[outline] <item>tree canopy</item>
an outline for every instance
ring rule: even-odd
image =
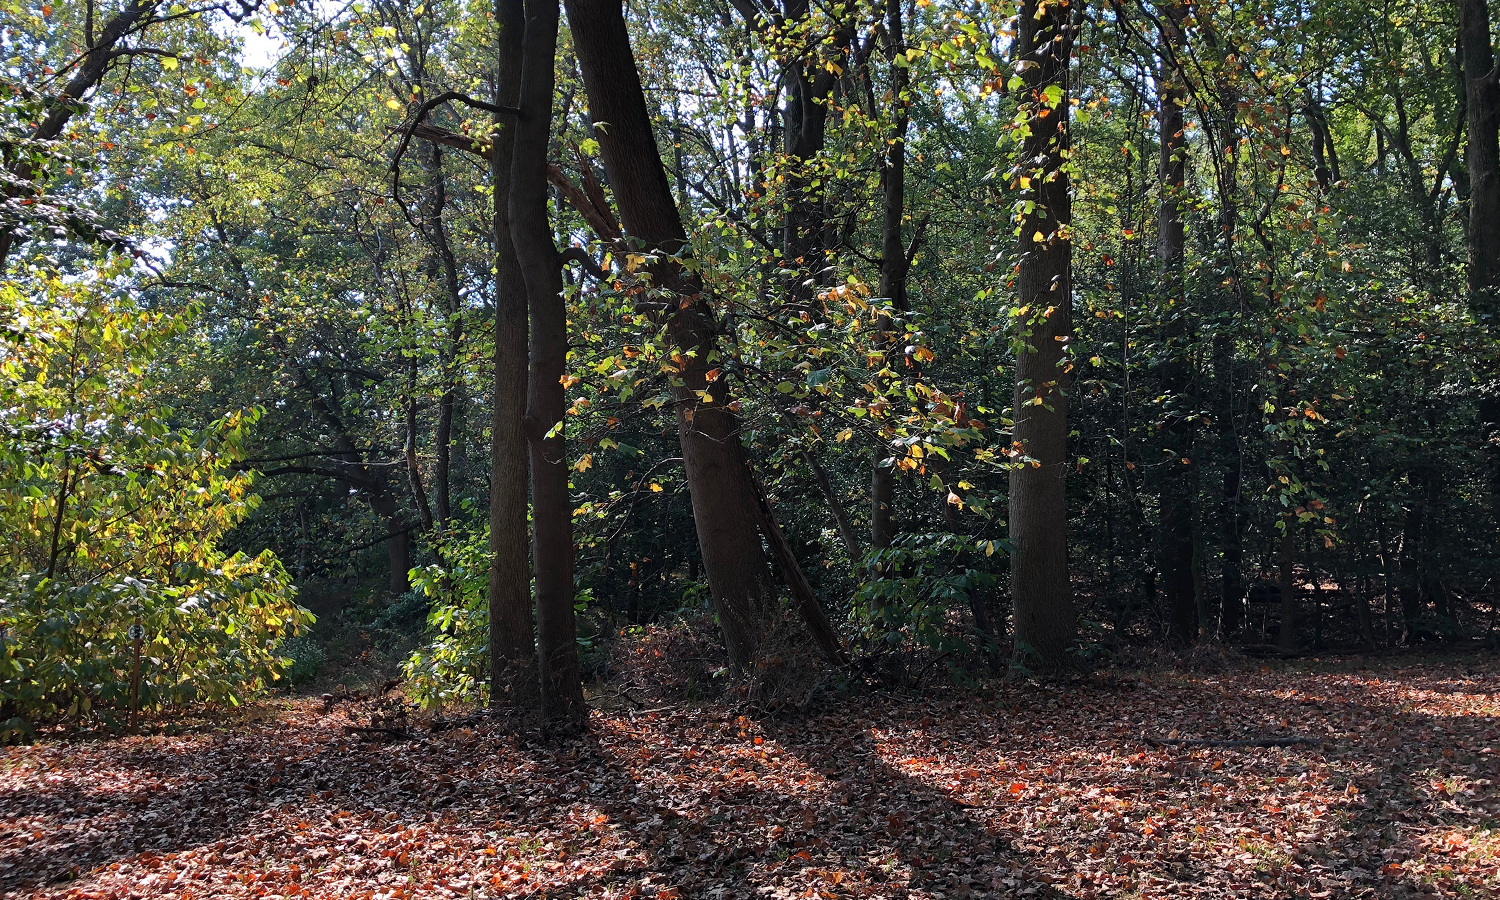
[[[127,703],[128,626],[146,627],[148,704],[236,700],[284,680],[310,613],[296,602],[344,583],[367,583],[413,641],[404,671],[425,703],[482,702],[576,719],[604,648],[630,630],[686,618],[713,623],[718,688],[775,703],[817,669],[914,684],[935,664],[955,680],[1074,671],[1141,650],[1221,643],[1264,654],[1465,641],[1491,632],[1500,567],[1500,186],[1493,11],[1485,0],[1280,2],[896,0],[499,0],[487,3],[5,1],[0,19],[0,522],[0,700],[14,727]]]

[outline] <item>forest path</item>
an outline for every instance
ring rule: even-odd
[[[1500,661],[1474,658],[1248,667],[1217,673],[1106,674],[1048,686],[1004,685],[976,692],[937,690],[926,697],[864,696],[794,719],[753,720],[722,708],[675,706],[644,713],[594,711],[586,738],[546,748],[482,724],[372,745],[345,734],[346,724],[368,722],[369,709],[304,700],[265,704],[228,727],[184,735],[62,741],[6,750],[0,758],[0,897],[904,897],[1468,897],[1500,895]],[[1265,749],[1148,747],[1142,736],[1232,738],[1281,734],[1316,735],[1317,746]]]

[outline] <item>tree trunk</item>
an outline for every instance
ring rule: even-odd
[[[1419,621],[1424,607],[1423,589],[1424,585],[1422,550],[1422,537],[1426,509],[1425,498],[1420,497],[1413,500],[1405,515],[1399,559],[1400,573],[1398,590],[1402,619],[1402,641],[1406,644],[1414,644],[1420,637]]]
[[[1294,568],[1296,556],[1296,540],[1299,523],[1297,515],[1289,508],[1281,517],[1281,531],[1277,544],[1278,582],[1280,598],[1280,622],[1277,641],[1278,648],[1283,651],[1297,650],[1297,612]],[[1292,375],[1289,371],[1278,391],[1271,414],[1278,427],[1286,429],[1289,391]],[[1282,438],[1277,441],[1277,452],[1284,466],[1290,466],[1293,457],[1291,440]],[[1272,470],[1271,475],[1277,478],[1290,476],[1290,468],[1279,472]]]
[[[649,269],[653,282],[677,298],[656,312],[682,359],[672,381],[682,451],[703,562],[733,670],[743,676],[754,666],[775,599],[755,511],[757,501],[741,443],[738,418],[725,405],[728,399],[726,379],[708,380],[707,373],[718,364],[718,327],[697,277],[684,270],[672,256],[687,249],[686,234],[656,145],[620,4],[615,0],[568,0],[566,5],[593,120],[609,124],[595,133],[626,232],[648,250],[663,254]]]
[[[387,537],[387,542],[390,570],[389,589],[392,594],[401,595],[410,591],[410,532],[404,529]]]
[[[1022,0],[1016,59],[1022,64],[1021,114],[1030,128],[1021,148],[1022,170],[1032,182],[1022,195],[1036,206],[1020,218],[1018,299],[1026,311],[1017,319],[1020,328],[1013,407],[1013,436],[1029,459],[1010,474],[1009,525],[1013,542],[1012,581],[1017,655],[1024,664],[1045,670],[1065,667],[1067,650],[1075,635],[1075,618],[1068,572],[1065,490],[1068,386],[1064,345],[1071,333],[1071,214],[1067,168],[1069,107],[1068,70],[1072,40],[1068,5]],[[1045,89],[1055,89],[1050,101]]]
[[[1228,334],[1215,335],[1213,346],[1213,365],[1220,406],[1217,425],[1220,463],[1223,471],[1220,502],[1221,554],[1221,630],[1224,638],[1229,639],[1238,633],[1243,621],[1245,593],[1243,579],[1243,546],[1240,519],[1240,496],[1243,489],[1244,465],[1234,420],[1234,365],[1232,340]]]
[[[1160,481],[1161,532],[1159,536],[1158,561],[1173,637],[1186,644],[1197,638],[1199,624],[1193,574],[1193,509],[1192,432],[1184,405],[1188,402],[1190,370],[1187,362],[1185,297],[1182,281],[1185,250],[1185,229],[1182,212],[1187,153],[1183,112],[1188,97],[1180,75],[1170,61],[1161,63],[1157,77],[1160,156],[1158,168],[1159,205],[1158,216],[1158,255],[1160,259],[1166,360],[1157,367],[1165,402],[1161,435],[1167,445],[1157,457],[1164,469]],[[1162,41],[1174,50],[1173,60],[1181,58],[1183,6],[1173,1],[1163,10]]]
[[[905,52],[901,1],[887,3],[887,56],[890,62],[891,94],[894,110],[880,171],[883,193],[879,293],[896,311],[905,312],[909,309],[907,283],[910,266],[904,234],[906,141],[910,118],[908,93],[910,79],[909,68],[895,64],[896,56]],[[889,547],[894,534],[894,469],[882,462],[892,454],[889,442],[882,440],[877,448],[872,468],[871,547],[882,549]],[[891,364],[896,340],[886,337],[887,366]],[[888,319],[882,322],[882,333],[886,333],[892,324]]]
[[[844,665],[848,662],[835,630],[817,600],[813,590],[797,562],[793,550],[771,508],[765,489],[751,472],[750,476],[756,492],[757,510],[761,530],[799,612],[808,626],[814,641],[825,658],[836,665]]]
[[[1340,165],[1335,144],[1324,111],[1316,96],[1310,95],[1305,108],[1305,114],[1312,136],[1311,147],[1314,164],[1314,173],[1322,192],[1326,194],[1332,190],[1334,184],[1341,180]]]
[[[547,155],[551,134],[555,55],[559,21],[558,0],[525,0],[524,52],[522,56],[521,101],[512,160],[509,209],[512,239],[526,288],[531,324],[530,366],[525,425],[529,442],[532,483],[533,551],[542,711],[550,718],[579,717],[584,711],[574,613],[573,540],[564,430],[567,402],[562,381],[566,374],[567,312],[559,259],[548,214]]]
[[[396,596],[410,591],[409,571],[411,567],[410,554],[410,532],[398,519],[398,506],[395,500],[384,487],[374,490],[368,501],[372,510],[392,529],[386,539],[389,567],[388,589]]]
[[[1280,600],[1280,621],[1276,646],[1283,651],[1297,650],[1297,612],[1294,568],[1297,519],[1294,514],[1288,513],[1282,517],[1283,531],[1279,537],[1277,554]]]
[[[801,453],[803,460],[808,466],[820,491],[823,495],[840,535],[841,539],[851,563],[857,565],[862,556],[853,526],[844,508],[843,502],[833,486],[825,469],[817,458],[808,449],[803,449]]]
[[[1219,208],[1215,246],[1216,259],[1228,282],[1219,295],[1222,304],[1212,345],[1212,362],[1217,402],[1217,446],[1222,475],[1219,506],[1221,554],[1220,569],[1220,630],[1226,640],[1236,635],[1244,623],[1245,597],[1243,566],[1243,519],[1240,509],[1246,467],[1237,429],[1236,406],[1237,371],[1234,327],[1248,304],[1236,257],[1234,240],[1238,227],[1239,97],[1229,78],[1221,79],[1216,92],[1217,113],[1212,133],[1218,140],[1212,157]],[[1219,65],[1240,65],[1221,56],[1225,45],[1211,27],[1203,29],[1205,44],[1218,57]]]
[[[494,234],[496,278],[493,373],[488,591],[491,706],[534,704],[538,690],[529,563],[528,530],[528,443],[524,428],[528,357],[528,311],[526,290],[513,242],[509,204],[516,123],[498,113],[493,124],[491,171],[494,200]],[[497,0],[495,13],[499,26],[499,63],[495,101],[499,106],[515,106],[519,101],[524,12],[523,0]]]
[[[447,195],[441,143],[430,142],[427,166],[431,192],[423,230],[435,256],[432,276],[440,276],[443,290],[442,311],[446,326],[445,344],[439,354],[442,391],[439,400],[434,439],[435,461],[433,479],[434,516],[440,528],[446,528],[451,517],[451,479],[454,438],[453,431],[457,398],[458,359],[462,340],[461,317],[461,291],[456,258],[449,240],[444,217]]]
[[[1468,127],[1466,159],[1470,184],[1469,219],[1467,234],[1469,264],[1468,285],[1471,303],[1476,314],[1488,317],[1500,315],[1500,82],[1500,73],[1494,62],[1489,18],[1486,0],[1460,0],[1460,37],[1463,53],[1463,73],[1467,96],[1467,121]]]

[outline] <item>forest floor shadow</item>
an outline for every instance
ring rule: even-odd
[[[222,733],[47,744],[6,750],[0,760],[0,891],[6,897],[646,897],[652,898],[859,897],[1492,897],[1500,886],[1499,756],[1500,664],[1470,657],[1462,661],[1330,666],[1245,666],[1217,674],[1116,672],[1059,683],[850,698],[795,717],[752,718],[714,706],[673,705],[650,711],[596,710],[583,737],[545,744],[487,723],[385,744],[365,744],[343,732],[356,708],[326,713],[315,703],[284,704],[274,721],[240,724]],[[1149,746],[1145,737],[1229,739],[1290,734],[1316,737],[1315,745],[1267,749]]]

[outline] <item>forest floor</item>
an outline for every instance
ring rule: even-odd
[[[173,736],[53,739],[0,754],[0,895],[7,897],[643,897],[1311,897],[1500,897],[1500,659],[1469,657],[1237,665],[1223,672],[1109,672],[1048,685],[1004,684],[974,691],[935,690],[922,697],[867,694],[793,716],[753,719],[713,705],[593,711],[586,737],[548,746],[487,723],[372,743],[345,729],[369,721],[370,707],[285,699]],[[1152,746],[1144,737],[1235,738],[1313,736],[1314,744],[1283,748]]]

